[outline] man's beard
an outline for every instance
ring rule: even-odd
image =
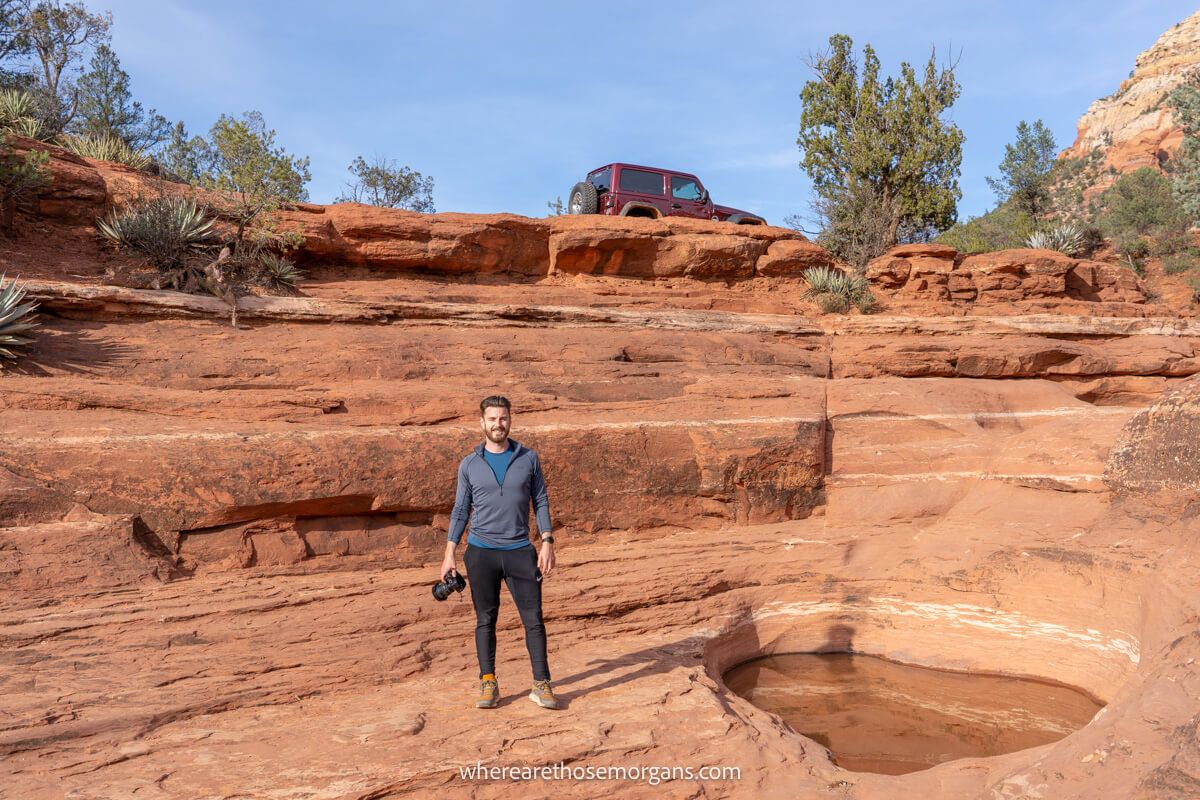
[[[507,438],[507,430],[506,428],[499,431],[494,431],[490,429],[486,430],[486,435],[489,440],[497,444]]]

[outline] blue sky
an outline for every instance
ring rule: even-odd
[[[923,65],[932,47],[960,58],[956,72],[963,94],[950,113],[965,134],[959,218],[980,215],[995,203],[984,177],[993,174],[1018,121],[1042,118],[1063,148],[1074,140],[1076,122],[1093,100],[1113,92],[1160,34],[1196,10],[1195,3],[1166,0],[1118,2],[825,2],[509,2],[294,2],[143,0],[86,0],[90,9],[113,11],[113,43],[138,99],[195,132],[205,132],[219,114],[259,109],[289,152],[311,157],[310,197],[328,203],[341,191],[354,156],[385,155],[433,177],[437,210],[546,215],[546,201],[562,195],[591,168],[616,160],[648,164],[698,173],[717,202],[754,211],[779,224],[788,214],[807,213],[810,189],[795,142],[801,108],[798,93],[810,74],[803,60],[837,32],[852,35],[857,49],[870,41],[888,74],[903,60]]]

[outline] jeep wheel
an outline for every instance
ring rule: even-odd
[[[578,183],[572,188],[568,204],[568,214],[589,214],[596,213],[598,209],[598,195],[595,186],[588,181]]]

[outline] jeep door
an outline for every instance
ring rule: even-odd
[[[619,168],[618,181],[619,202],[621,206],[618,213],[630,202],[644,206],[653,206],[663,217],[670,212],[666,189],[666,177],[662,172],[623,166]]]
[[[669,176],[670,200],[671,214],[704,219],[708,219],[711,215],[702,186],[697,178],[691,175],[673,174]]]

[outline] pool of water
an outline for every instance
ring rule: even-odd
[[[957,758],[992,756],[1053,742],[1086,725],[1103,705],[1082,691],[1053,683],[986,674],[943,671],[898,663],[871,656],[847,654],[784,654],[756,659],[732,668],[724,676],[725,685],[755,705],[781,716],[793,729],[829,748],[836,764],[847,770],[891,774],[914,772]]]

